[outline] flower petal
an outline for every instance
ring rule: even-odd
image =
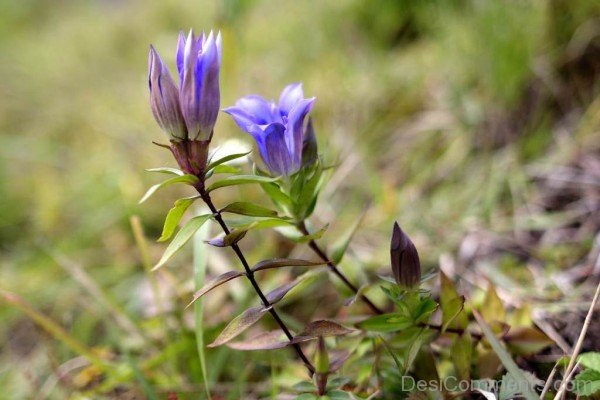
[[[281,114],[287,116],[295,105],[301,100],[303,99],[303,94],[302,83],[292,83],[284,88],[280,96],[279,102],[279,106]]]
[[[288,116],[287,127],[286,125],[287,133],[286,138],[288,147],[292,156],[294,169],[299,169],[302,161],[302,150],[304,134],[304,120],[306,116],[311,110],[315,100],[314,96],[313,98],[300,100],[291,110]]]
[[[261,153],[263,160],[272,174],[275,175],[283,175],[288,176],[294,172],[292,162],[292,158],[287,145],[286,144],[285,135],[286,137],[285,126],[279,123],[272,123],[265,130],[264,141],[265,139],[264,148],[266,154]]]

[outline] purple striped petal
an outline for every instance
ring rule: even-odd
[[[281,114],[286,116],[290,113],[292,109],[299,101],[303,99],[303,94],[302,83],[294,83],[285,87],[282,92],[280,96],[279,102],[279,106]]]
[[[266,128],[264,134],[264,145],[260,148],[262,157],[271,173],[275,175],[282,175],[287,176],[297,171],[293,169],[292,157],[287,146],[285,137],[286,135],[286,131],[285,126],[279,123],[273,123]]]
[[[288,116],[287,125],[286,125],[288,145],[290,148],[293,155],[293,163],[295,169],[299,169],[302,161],[302,150],[304,135],[304,120],[306,116],[311,110],[315,100],[315,97],[308,99],[304,99],[300,101],[293,107]]]

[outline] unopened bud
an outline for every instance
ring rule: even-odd
[[[421,277],[421,272],[419,256],[416,248],[411,240],[401,229],[396,221],[394,224],[390,250],[392,271],[395,279],[398,285],[409,288],[419,285]]]

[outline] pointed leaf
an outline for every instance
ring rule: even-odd
[[[165,219],[163,230],[158,242],[162,242],[170,239],[184,214],[189,207],[199,196],[192,197],[179,199],[175,202],[173,207],[169,211]]]
[[[189,303],[187,307],[188,307],[201,297],[210,291],[221,285],[238,277],[245,275],[245,273],[238,271],[228,271],[218,276],[206,284],[194,294],[193,300]]]
[[[276,183],[261,183],[262,188],[270,198],[274,204],[287,214],[290,214],[292,209],[292,201],[288,195],[284,193]]]
[[[344,301],[344,307],[348,307],[354,304],[358,298],[362,297],[361,296],[364,292],[369,286],[366,284],[362,285],[361,285],[354,295],[348,298]]]
[[[317,320],[319,321],[314,321],[308,324],[300,335],[303,336],[321,337],[338,336],[345,335],[354,332],[354,330],[345,327],[335,322],[328,320]]]
[[[210,171],[212,175],[213,174],[237,174],[241,172],[241,169],[233,166],[227,165],[219,165]]]
[[[217,160],[213,161],[209,163],[206,169],[207,172],[222,164],[248,155],[252,152],[250,151],[242,153],[237,153],[225,156]]]
[[[270,350],[284,348],[291,344],[290,340],[287,337],[281,330],[277,330],[273,331],[263,332],[246,340],[227,343],[226,345],[232,349],[245,351],[266,350]]]
[[[159,168],[154,168],[146,169],[147,172],[152,172],[163,173],[168,174],[182,176],[186,174],[182,171],[176,168],[166,167],[161,167]]]
[[[490,283],[486,293],[486,295],[480,310],[482,317],[487,321],[497,321],[504,322],[506,317],[506,312],[503,304],[497,293],[494,285]]]
[[[576,376],[573,381],[573,390],[577,395],[582,396],[590,396],[600,391],[600,372],[596,370],[592,369],[585,369]]]
[[[445,303],[445,307],[443,309],[443,319],[442,332],[445,332],[446,330],[461,313],[463,313],[465,300],[463,296],[462,296],[451,299]]]
[[[324,226],[324,227],[317,231],[308,235],[300,236],[294,239],[297,242],[302,243],[306,243],[311,241],[320,239],[326,231],[328,229],[329,225],[328,224]]]
[[[331,359],[329,372],[331,373],[335,372],[340,368],[342,367],[346,360],[350,357],[350,353],[346,351],[339,351],[341,352],[333,353]]]
[[[198,182],[198,178],[189,174],[180,176],[176,176],[160,183],[152,186],[148,190],[139,202],[139,204],[143,203],[157,191],[162,188],[178,183],[182,183],[187,184],[193,186]]]
[[[367,212],[363,212],[360,217],[356,220],[349,230],[332,246],[331,255],[331,259],[334,264],[339,264],[341,261],[351,241],[362,222]]]
[[[284,298],[287,293],[300,283],[300,280],[294,280],[275,289],[267,294],[266,293],[266,297],[270,304],[272,305],[278,302]]]
[[[264,260],[256,264],[251,269],[256,272],[257,271],[276,268],[287,267],[295,267],[293,266],[307,267],[320,266],[326,264],[325,262],[314,262],[305,260],[297,259],[277,258],[279,259],[272,259]]]
[[[214,238],[206,243],[216,247],[226,247],[234,245],[238,242],[246,235],[247,231],[237,229],[232,231],[228,234],[221,237]]]
[[[172,241],[168,246],[160,260],[152,270],[156,270],[162,266],[180,249],[182,248],[193,235],[206,221],[212,217],[211,213],[195,217],[189,220],[180,230]]]
[[[442,311],[443,326],[444,330],[448,328],[459,329],[466,329],[468,324],[468,319],[463,310],[457,310],[459,307],[460,300],[455,300],[461,298],[456,289],[454,282],[447,277],[444,273],[440,271],[440,304]]]
[[[220,212],[222,213],[226,212],[243,215],[259,217],[277,217],[277,212],[261,206],[248,202],[234,202],[221,209]]]
[[[250,175],[236,175],[234,176],[230,176],[214,182],[205,190],[208,192],[210,192],[219,188],[230,186],[234,186],[238,185],[255,183],[274,182],[280,178],[273,178],[260,176]]]
[[[263,219],[249,223],[233,224],[230,225],[240,229],[251,230],[256,230],[268,228],[273,228],[283,226],[295,226],[292,222],[278,218],[266,218],[268,219]]]
[[[472,343],[471,336],[467,331],[460,336],[456,336],[450,350],[451,357],[457,374],[457,378],[460,380],[468,381],[470,378],[472,351]]]
[[[411,326],[413,323],[410,316],[394,313],[390,313],[388,314],[384,314],[371,317],[364,321],[363,321],[356,325],[361,329],[369,331],[382,332],[390,332],[403,330]]]
[[[229,323],[215,340],[214,342],[208,345],[208,347],[216,347],[226,343],[233,339],[262,318],[262,317],[269,309],[262,306],[246,309],[242,314],[237,316]]]

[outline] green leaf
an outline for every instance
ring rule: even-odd
[[[582,396],[590,396],[600,391],[600,372],[593,369],[585,369],[576,376],[573,381],[574,387],[574,391],[577,395]]]
[[[233,339],[262,318],[262,316],[269,310],[261,306],[250,308],[236,317],[229,323],[215,340],[214,342],[208,345],[208,347],[216,347],[226,343]]]
[[[213,191],[219,188],[238,185],[255,183],[274,182],[280,178],[273,178],[260,176],[250,175],[236,175],[234,176],[230,176],[214,182],[206,189],[207,193]]]
[[[277,212],[261,206],[248,202],[234,202],[224,207],[219,211],[222,213],[227,212],[242,215],[258,217],[277,217]]]
[[[463,296],[462,296],[451,299],[445,303],[445,308],[443,308],[443,319],[442,332],[445,332],[446,330],[459,315],[463,313],[465,300]]]
[[[410,317],[408,316],[395,313],[391,313],[387,314],[384,314],[371,317],[357,324],[358,327],[363,330],[379,332],[392,332],[402,330],[410,327],[413,323]]]
[[[586,367],[594,370],[600,372],[600,353],[596,352],[589,352],[585,353],[582,353],[578,358],[578,362],[582,365]]]
[[[261,187],[266,193],[270,198],[274,204],[287,214],[290,214],[292,211],[292,201],[288,195],[283,192],[279,186],[275,183],[261,183]]]
[[[327,392],[327,397],[331,400],[352,400],[353,398],[350,394],[344,391],[340,390],[332,390]]]
[[[277,218],[270,218],[266,219],[263,219],[249,223],[237,224],[229,224],[239,229],[250,230],[255,230],[269,228],[273,228],[283,226],[294,226],[294,224],[289,221]]]
[[[161,167],[159,168],[154,168],[146,169],[147,172],[152,172],[163,173],[168,174],[182,176],[186,174],[182,171],[176,168],[166,167]]]
[[[331,252],[331,259],[334,264],[339,264],[343,258],[344,255],[351,241],[362,222],[367,212],[363,212],[360,217],[356,220],[349,230],[337,241],[333,244]]]
[[[304,243],[320,239],[326,231],[327,230],[329,225],[328,224],[324,226],[324,227],[317,231],[308,235],[300,236],[294,240],[300,243]]]
[[[504,322],[506,317],[506,311],[503,304],[496,291],[494,286],[491,282],[488,288],[482,305],[480,311],[483,318],[487,321],[497,321]]]
[[[208,220],[212,217],[212,213],[203,215],[197,216],[189,220],[180,230],[172,241],[168,246],[160,260],[152,270],[156,270],[162,266],[180,249],[181,249],[200,227]]]
[[[194,294],[193,299],[186,307],[188,307],[192,304],[197,300],[210,291],[221,285],[238,277],[245,275],[245,273],[238,271],[228,271],[218,276],[209,282],[207,283]]]
[[[456,336],[450,350],[451,357],[457,374],[457,378],[460,380],[468,381],[470,378],[472,351],[472,342],[470,333],[465,332],[460,336]]]
[[[233,245],[240,241],[246,234],[248,230],[242,230],[236,229],[225,235],[224,236],[215,238],[207,242],[209,244],[216,247],[228,247]]]
[[[165,219],[163,230],[158,242],[162,242],[170,239],[184,214],[189,207],[199,196],[190,197],[179,199],[175,202],[173,208],[170,209]]]
[[[516,364],[506,349],[502,345],[495,336],[492,330],[477,310],[473,309],[473,314],[490,345],[506,369],[517,382],[519,386],[523,389],[523,393],[522,393],[527,400],[538,400],[539,396],[533,391],[530,380]]]
[[[148,190],[139,202],[139,204],[143,203],[157,191],[162,188],[178,183],[182,183],[187,184],[193,186],[198,182],[198,178],[193,175],[187,174],[180,176],[176,176],[160,183],[152,186]]]
[[[221,165],[217,166],[213,169],[211,171],[212,174],[236,174],[241,172],[241,169],[233,166],[227,165]]]
[[[458,293],[455,286],[455,283],[447,277],[444,273],[440,271],[440,304],[442,311],[442,324],[444,330],[449,328],[466,330],[468,323],[468,319],[466,314],[463,309],[462,298]]]
[[[293,389],[299,392],[311,392],[316,390],[316,386],[315,388],[313,381],[302,381],[293,385]]]
[[[300,280],[294,280],[279,287],[266,294],[266,298],[271,305],[275,304],[282,300],[289,291],[290,291],[300,283]]]
[[[297,266],[304,267],[308,267],[324,265],[326,262],[314,262],[305,260],[297,259],[277,258],[279,259],[272,259],[264,260],[254,265],[252,268],[254,272],[262,270],[277,268],[286,267],[292,267]]]
[[[209,163],[206,169],[207,172],[213,169],[218,166],[230,161],[249,155],[252,152],[250,151],[242,153],[237,153],[225,156],[217,160],[213,161]]]

